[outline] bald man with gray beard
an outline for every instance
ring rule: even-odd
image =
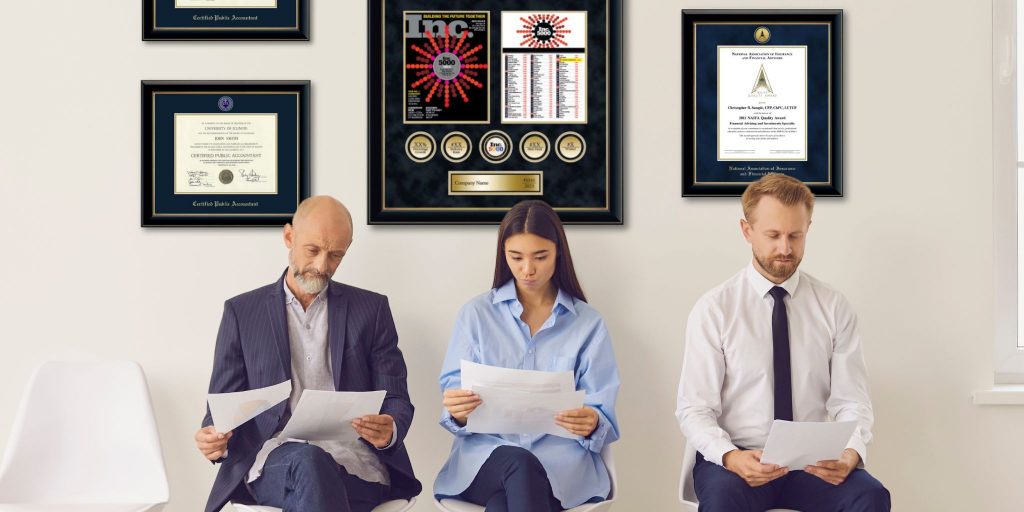
[[[230,432],[216,432],[209,409],[195,438],[196,446],[206,459],[220,466],[205,512],[217,512],[229,501],[280,507],[286,512],[368,512],[384,501],[410,498],[420,493],[422,486],[415,476],[403,441],[411,425],[414,409],[407,394],[407,372],[387,297],[330,280],[352,244],[353,229],[352,216],[342,203],[328,196],[316,196],[301,202],[290,224],[284,225],[283,240],[288,252],[288,267],[276,282],[227,300],[216,343],[209,393],[227,393],[267,387],[289,380],[292,386],[290,398]],[[355,419],[351,426],[360,438],[355,441],[290,442],[279,437],[304,389],[335,391],[387,391],[380,413]]]

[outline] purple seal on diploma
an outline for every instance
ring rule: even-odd
[[[219,98],[217,103],[220,110],[224,112],[228,112],[232,110],[234,105],[233,99],[229,96],[223,96]]]

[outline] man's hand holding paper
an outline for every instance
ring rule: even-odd
[[[391,443],[394,433],[395,422],[392,416],[385,414],[370,414],[357,418],[353,419],[351,423],[353,428],[359,436],[369,442],[375,447],[379,449],[384,449]]]
[[[836,422],[795,422],[774,420],[761,459],[762,463],[788,467],[791,470],[804,470],[834,484],[842,483],[859,462],[860,458],[856,451],[845,448],[857,426],[855,421]]]
[[[202,428],[195,435],[196,446],[207,460],[216,461],[227,455],[227,446],[234,429],[278,404],[289,397],[291,389],[291,381],[284,381],[273,386],[238,392],[208,394],[208,402],[214,425]]]
[[[378,447],[384,447],[390,442],[391,436],[379,446],[384,429],[378,425],[382,417],[379,413],[386,391],[360,392],[345,392],[323,391],[306,389],[301,396],[291,418],[281,434],[282,438],[306,441],[353,441],[368,434],[373,439],[366,439]],[[354,423],[358,419],[363,431]],[[368,420],[372,415],[373,421]],[[369,431],[374,433],[363,434]]]
[[[804,471],[834,485],[842,484],[853,470],[859,465],[861,459],[859,454],[853,448],[848,448],[843,451],[842,456],[837,460],[827,460],[819,461],[814,465],[809,465],[804,468]]]

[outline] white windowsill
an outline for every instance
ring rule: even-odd
[[[973,398],[974,405],[1024,405],[1024,385],[996,385],[989,389],[979,390],[974,393]]]

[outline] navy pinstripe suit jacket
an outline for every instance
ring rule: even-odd
[[[391,415],[396,422],[398,439],[391,448],[376,452],[389,471],[391,485],[388,499],[402,499],[418,495],[423,487],[415,477],[403,440],[409,431],[414,411],[407,390],[407,370],[402,354],[397,345],[398,337],[387,298],[379,294],[331,281],[328,292],[328,338],[335,389],[339,391],[362,391],[387,390],[381,413]],[[209,389],[211,393],[235,392],[274,385],[291,378],[290,351],[282,276],[276,282],[227,300],[216,342],[213,370]],[[290,415],[287,400],[236,429],[228,444],[228,457],[220,460],[220,467],[205,510],[211,512],[219,511],[229,500],[252,503],[252,499],[243,483],[259,449],[280,428]],[[213,425],[208,408],[202,426]]]

